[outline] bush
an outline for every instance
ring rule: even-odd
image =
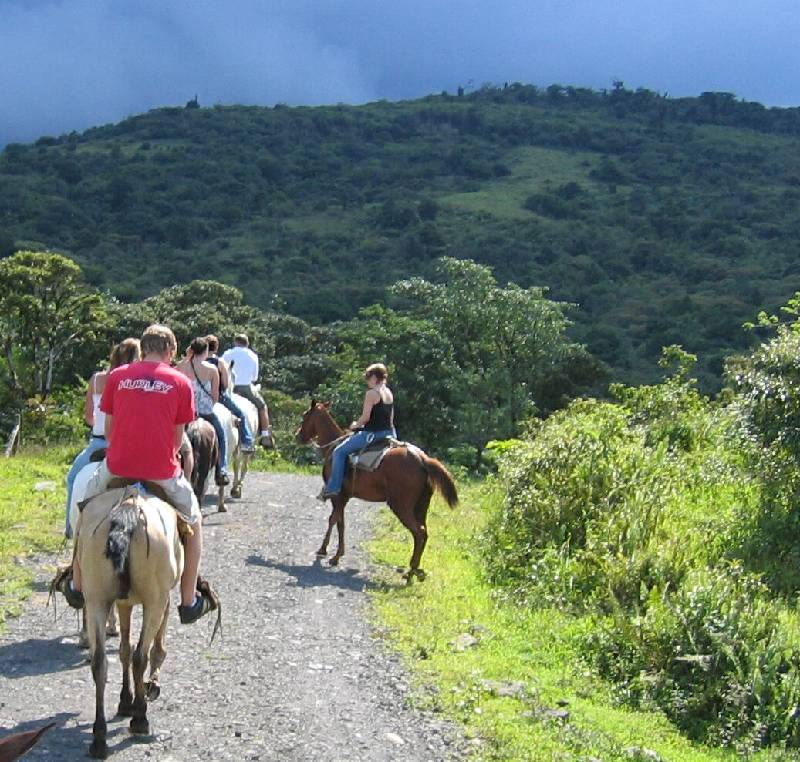
[[[691,571],[676,592],[652,589],[639,617],[621,609],[595,622],[595,630],[585,640],[586,653],[602,676],[615,682],[620,699],[639,707],[658,706],[691,738],[716,745],[733,746],[741,755],[780,741],[791,747],[800,746],[800,725],[795,717],[800,700],[800,650],[790,645],[785,628],[781,627],[767,589],[755,576],[745,573],[740,565],[730,564]]]

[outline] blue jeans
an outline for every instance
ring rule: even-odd
[[[220,421],[216,414],[212,412],[208,414],[200,414],[199,417],[204,419],[213,425],[218,441],[219,454],[217,472],[227,472],[227,444],[224,430]]]
[[[220,395],[219,402],[225,407],[234,415],[239,419],[239,425],[241,441],[244,446],[249,448],[253,446],[253,434],[250,430],[249,423],[246,416],[236,402],[233,401],[230,395],[227,392]]]
[[[375,440],[396,436],[394,429],[379,431],[358,431],[339,444],[333,451],[331,472],[325,487],[326,492],[337,494],[341,491],[347,465],[347,456],[362,449],[368,444]]]
[[[68,472],[66,479],[67,494],[66,501],[66,511],[65,534],[67,538],[71,537],[71,533],[69,523],[69,512],[74,481],[79,471],[85,466],[90,463],[91,456],[95,451],[106,447],[107,443],[104,437],[92,435],[86,447],[78,454]]]

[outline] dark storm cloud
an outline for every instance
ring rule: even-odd
[[[408,0],[383,3],[363,0],[215,0],[0,0],[0,143],[83,129],[162,105],[180,104],[197,94],[201,103],[314,104],[414,97],[463,85],[517,81],[608,87],[612,79],[674,95],[693,95],[705,90],[723,90],[771,105],[800,104],[797,49],[798,17],[794,0],[616,0],[492,0]]]

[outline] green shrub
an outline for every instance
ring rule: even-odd
[[[658,706],[691,738],[708,743],[736,748],[742,754],[779,741],[794,748],[800,745],[800,725],[796,716],[800,698],[800,650],[791,645],[765,586],[755,576],[745,573],[740,565],[728,564],[690,572],[676,591],[651,589],[637,616],[621,608],[606,617],[596,619],[594,631],[585,639],[585,651],[602,676],[614,681],[619,698],[638,707]]]

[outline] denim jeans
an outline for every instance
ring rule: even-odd
[[[325,487],[326,492],[337,494],[341,491],[347,465],[347,456],[351,453],[358,452],[374,440],[396,436],[394,429],[379,431],[368,431],[364,430],[356,432],[338,445],[333,451],[331,472]]]
[[[217,472],[222,471],[227,472],[228,463],[227,460],[227,444],[224,429],[219,419],[214,412],[207,414],[202,414],[198,417],[205,419],[214,427],[218,441],[219,455]]]
[[[79,471],[90,462],[91,455],[97,450],[107,447],[106,439],[103,437],[92,435],[86,447],[78,454],[68,472],[66,479],[67,494],[66,501],[66,510],[65,533],[66,537],[71,538],[71,533],[69,522],[69,513],[74,481]]]
[[[239,425],[241,441],[245,447],[252,447],[254,441],[253,434],[250,430],[249,423],[246,416],[236,402],[235,402],[227,392],[220,395],[219,402],[225,407],[234,415],[239,419]]]

